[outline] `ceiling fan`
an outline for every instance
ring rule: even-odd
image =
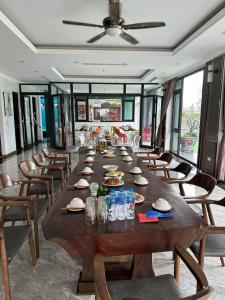
[[[102,25],[80,22],[64,20],[62,21],[64,24],[71,25],[86,26],[91,27],[104,28],[104,31],[87,41],[87,43],[93,43],[97,41],[101,38],[106,35],[115,36],[120,36],[121,38],[134,45],[139,43],[139,41],[124,31],[131,29],[145,29],[150,28],[163,27],[167,25],[163,22],[149,22],[130,24],[126,25],[124,19],[120,16],[120,12],[121,8],[120,0],[109,0],[109,16],[103,19],[103,25]]]

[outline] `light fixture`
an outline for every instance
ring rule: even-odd
[[[214,74],[217,74],[218,73],[218,69],[214,69],[214,67],[212,63],[210,64],[208,64],[207,69],[208,70],[207,77],[207,81],[208,83],[212,83],[213,82]]]
[[[117,26],[118,27],[109,27],[105,29],[107,30],[105,30],[107,35],[112,36],[117,36],[121,34],[122,32],[122,28]]]
[[[23,60],[19,60],[16,62],[20,63],[24,63],[24,61]]]

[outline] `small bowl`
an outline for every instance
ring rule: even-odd
[[[81,173],[86,175],[91,174],[95,173],[94,172],[90,167],[85,167],[81,172]]]
[[[87,156],[86,160],[85,161],[85,162],[90,163],[94,162],[94,158],[91,156]]]
[[[111,172],[112,170],[112,172],[117,170],[119,167],[120,166],[114,165],[103,165],[102,167],[109,172]]]
[[[87,180],[85,179],[80,179],[76,184],[75,182],[74,187],[82,189],[82,188],[86,188],[89,187],[89,184]]]
[[[125,156],[123,159],[123,161],[127,162],[131,162],[133,160],[131,156]]]
[[[125,156],[129,155],[127,151],[121,151],[121,156]]]
[[[91,150],[87,153],[87,156],[92,156],[96,155],[95,151]]]
[[[172,209],[172,207],[169,202],[165,199],[164,198],[160,198],[157,200],[153,203],[152,202],[152,207],[157,210],[162,211],[168,211]]]
[[[147,179],[144,177],[141,176],[137,178],[134,182],[135,184],[142,185],[147,185],[149,183]]]
[[[120,151],[125,151],[126,149],[125,145],[124,147],[123,145],[121,148],[120,146]]]
[[[88,150],[92,150],[93,148],[93,146],[92,145],[88,145],[87,148]]]
[[[131,172],[129,173],[136,174],[141,174],[142,172],[142,171],[139,167],[135,167],[129,171]]]

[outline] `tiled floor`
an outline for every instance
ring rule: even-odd
[[[40,251],[40,256],[35,267],[31,267],[31,262],[28,245],[25,243],[10,265],[10,276],[12,296],[13,300],[74,300],[93,300],[94,296],[77,296],[74,294],[75,288],[75,283],[78,279],[79,273],[81,269],[79,262],[72,260],[66,252],[57,245],[46,241],[41,230]],[[215,291],[211,299],[218,300],[225,300],[225,268],[221,267],[219,259],[206,258],[205,263],[205,271],[210,285],[214,287]],[[40,147],[36,147],[18,156],[13,156],[0,165],[0,173],[8,174],[15,179],[21,179],[22,177],[17,166],[20,161],[31,158],[33,153],[40,151]],[[156,274],[173,273],[173,262],[171,259],[171,253],[158,253],[153,256]],[[190,292],[195,290],[195,283],[190,275],[189,271],[182,267],[183,280],[181,285],[185,293],[190,294]],[[215,217],[219,224],[225,223],[225,210],[214,208]],[[214,199],[220,199],[225,196],[225,191],[217,187],[211,196]],[[78,161],[78,156],[75,152],[73,155],[73,165],[75,166]],[[0,299],[4,299],[4,293],[2,288],[2,284],[0,281]]]

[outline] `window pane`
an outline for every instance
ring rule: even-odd
[[[178,141],[179,137],[178,133],[174,132],[171,134],[171,151],[177,154],[178,152]]]
[[[126,84],[126,93],[129,94],[141,94],[142,86],[139,84]]]
[[[89,84],[82,84],[77,83],[73,84],[73,93],[89,93]]]
[[[125,102],[124,103],[124,121],[132,121],[133,117],[133,102],[129,101]]]
[[[58,146],[62,147],[63,146],[62,133],[63,133],[62,130],[61,113],[61,107],[60,103],[61,103],[60,97],[57,97],[57,96],[53,98],[54,108],[54,119],[55,137],[55,145]]]
[[[175,86],[175,90],[183,89],[182,88],[182,79],[178,79],[180,80],[177,80]]]
[[[199,136],[200,126],[201,107],[202,99],[202,94],[203,76],[204,72],[202,70],[198,72],[184,78],[183,91],[183,103],[182,112],[181,135],[181,151],[180,155],[193,162],[193,163],[197,163],[198,153]]]
[[[152,130],[152,121],[153,103],[153,97],[147,97],[143,98],[142,117],[142,145],[147,146],[151,146]]]
[[[49,88],[48,84],[40,85],[28,85],[22,84],[21,86],[21,90],[22,92],[41,93],[48,93],[48,86]]]
[[[121,84],[92,84],[92,93],[97,93],[114,94],[123,94],[123,85]]]
[[[179,125],[179,118],[180,102],[180,96],[181,98],[180,92],[179,94],[175,94],[173,100],[173,106],[172,127],[174,129],[178,129]]]
[[[69,84],[65,83],[53,83],[55,84],[51,84],[51,94],[70,94],[71,92],[70,84],[68,83]]]

